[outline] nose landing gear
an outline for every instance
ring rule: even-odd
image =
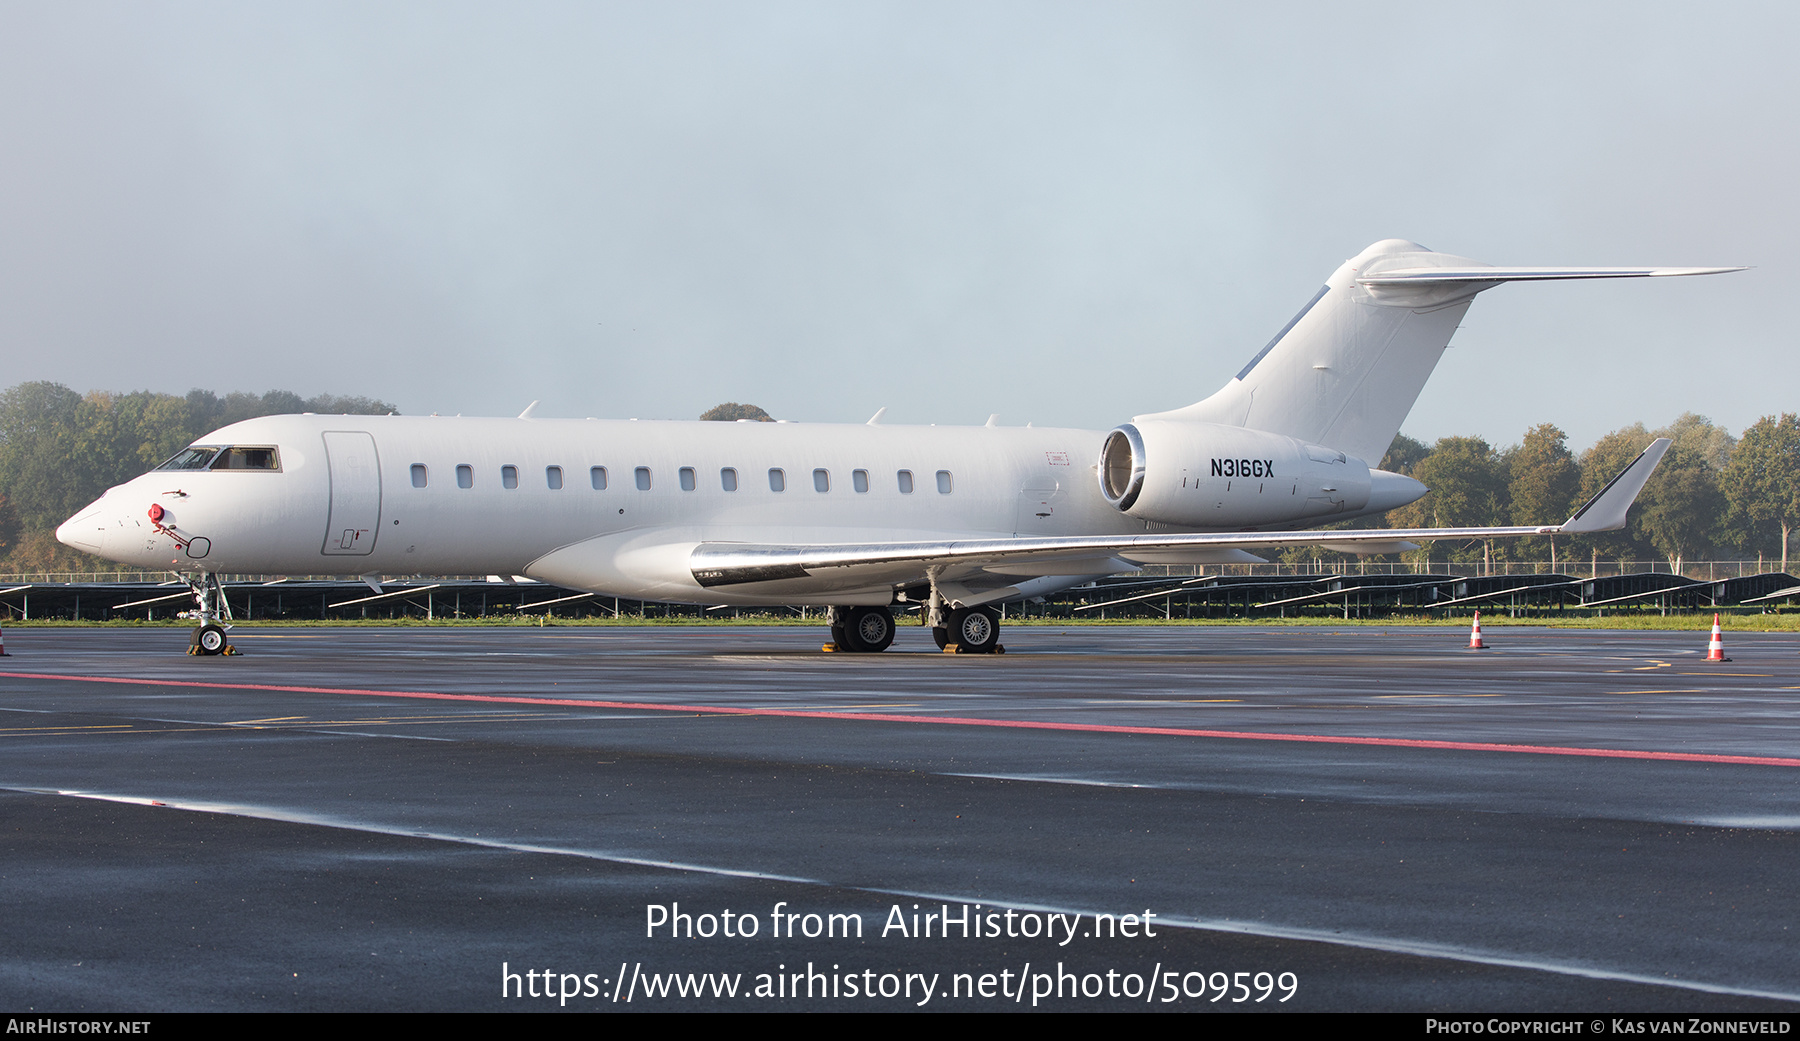
[[[189,653],[193,655],[214,655],[231,652],[224,628],[216,624],[208,623],[194,630],[191,637]]]
[[[229,602],[215,573],[204,572],[199,574],[187,574],[183,576],[195,597],[196,609],[188,615],[202,622],[191,634],[188,654],[195,656],[231,655],[238,651],[228,643],[227,634],[231,619]]]

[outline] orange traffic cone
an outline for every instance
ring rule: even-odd
[[[1711,662],[1726,662],[1731,660],[1723,656],[1722,633],[1719,614],[1715,613],[1715,617],[1709,642],[1707,655],[1705,660]]]
[[[1468,648],[1476,650],[1483,649],[1487,649],[1482,639],[1481,630],[1479,619],[1479,612],[1477,611],[1474,616]]]

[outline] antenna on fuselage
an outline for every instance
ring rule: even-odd
[[[532,419],[534,411],[539,404],[539,400],[534,400],[521,412],[517,418],[522,419]]]
[[[879,408],[871,418],[867,421],[867,425],[878,425],[881,419],[887,410],[885,406]]]

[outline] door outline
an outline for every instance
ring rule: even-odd
[[[325,431],[323,435],[328,464],[329,506],[322,554],[333,556],[367,556],[373,552],[378,537],[381,515],[381,486],[378,454],[372,434],[362,431]]]

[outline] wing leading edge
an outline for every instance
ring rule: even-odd
[[[688,559],[695,582],[708,588],[811,579],[852,570],[870,575],[891,570],[915,570],[922,573],[1003,565],[1068,563],[1070,574],[1082,574],[1098,561],[1116,558],[1129,562],[1141,554],[1200,549],[1264,549],[1303,545],[1321,545],[1389,552],[1408,542],[1585,533],[1621,529],[1636,498],[1672,442],[1659,437],[1599,493],[1560,525],[1539,526],[1238,532],[1118,536],[1083,536],[1036,538],[979,538],[951,541],[789,545],[707,542],[696,545]]]

